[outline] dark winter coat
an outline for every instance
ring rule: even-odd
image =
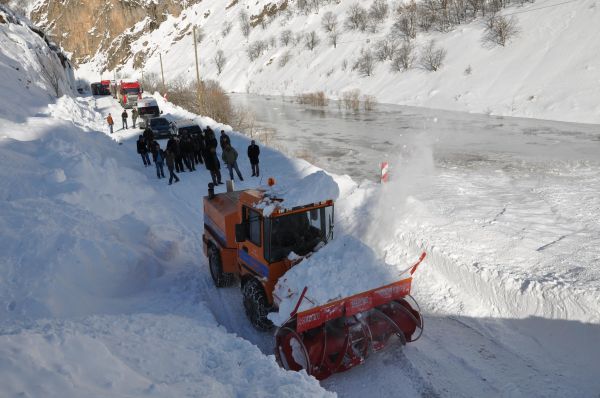
[[[254,144],[248,145],[247,154],[251,164],[258,164],[259,162],[260,149],[258,145]]]
[[[230,145],[224,148],[222,155],[222,158],[225,163],[229,165],[233,165],[236,162],[238,155],[237,151]]]
[[[168,141],[166,147],[167,150],[172,152],[174,153],[176,152],[177,142],[175,139],[176,138],[170,137]]]
[[[221,148],[224,149],[229,145],[231,144],[230,139],[228,135],[224,133],[222,133],[219,139]]]
[[[154,135],[151,129],[150,128],[146,128],[143,133],[143,136],[145,140],[147,145],[149,145],[153,139],[154,137]]]
[[[147,153],[148,149],[147,148],[145,140],[144,141],[143,137],[137,140],[137,152],[138,154],[142,154]]]
[[[155,162],[157,161],[157,157],[159,150],[160,147],[158,143],[154,141],[153,141],[150,148],[151,148],[152,155],[153,157],[153,161]]]
[[[128,115],[126,110],[124,110],[121,116],[122,116],[122,119],[125,120],[128,118]]]
[[[169,171],[173,171],[173,170],[175,166],[175,158],[173,152],[169,150],[167,150],[166,155],[166,164]]]
[[[205,161],[205,166],[207,170],[212,171],[220,170],[220,163],[215,149],[214,148],[212,149],[206,148],[203,152],[203,156]]]

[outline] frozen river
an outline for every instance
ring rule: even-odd
[[[350,175],[360,187],[337,202],[342,223],[386,258],[387,262],[402,264],[406,250],[422,249],[428,252],[427,264],[417,274],[413,291],[424,308],[429,325],[423,341],[406,347],[408,359],[399,362],[412,385],[421,396],[473,396],[475,390],[486,396],[589,396],[600,391],[597,375],[600,370],[600,200],[600,126],[460,113],[380,104],[374,111],[355,114],[338,108],[336,102],[324,108],[306,107],[288,99],[235,95],[234,102],[250,109],[256,115],[258,131],[270,131],[269,143],[292,156],[302,157],[333,173]],[[391,358],[383,356],[362,369],[329,380],[323,385],[345,396],[364,395],[368,390],[378,395],[399,396],[387,381],[397,377],[397,364],[390,368]],[[391,181],[379,190],[376,184],[380,161],[391,161]],[[457,381],[469,379],[470,387],[459,387]]]
[[[356,180],[377,178],[379,163],[383,161],[392,161],[408,150],[418,136],[421,141],[425,140],[431,147],[436,165],[444,166],[492,162],[509,164],[513,162],[598,161],[600,157],[600,126],[531,119],[501,117],[383,104],[377,105],[373,111],[355,113],[338,106],[338,102],[332,102],[326,107],[300,105],[289,98],[253,96],[238,94],[232,96],[234,104],[247,108],[253,112],[256,118],[258,131],[272,131],[271,143],[289,154],[303,157],[320,167],[338,174],[348,174]]]

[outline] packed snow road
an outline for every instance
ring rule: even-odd
[[[382,189],[367,181],[343,190],[337,204],[338,234],[351,233],[364,239],[389,262],[404,265],[407,253],[423,248],[429,253],[428,262],[419,270],[413,290],[424,307],[427,331],[421,340],[402,349],[397,347],[370,357],[364,366],[321,382],[326,389],[350,397],[374,393],[379,396],[481,396],[587,396],[600,389],[594,375],[600,367],[600,336],[598,303],[598,241],[600,233],[594,219],[600,212],[598,189],[598,163],[592,156],[598,152],[598,136],[589,131],[563,135],[548,127],[554,137],[513,133],[514,129],[532,130],[532,121],[507,120],[507,136],[492,128],[493,120],[469,122],[469,116],[454,115],[451,123],[432,113],[428,121],[433,126],[442,125],[447,135],[453,128],[465,132],[451,141],[408,130],[397,143],[387,136],[386,145],[400,153],[392,165],[393,181]],[[212,285],[200,247],[201,224],[186,227],[182,224],[183,234],[191,240],[186,246],[200,271],[194,278],[200,300],[206,303],[219,323],[258,346],[266,354],[272,354],[272,335],[255,331],[245,319],[238,288],[216,290]],[[209,177],[203,170],[199,176],[191,174],[185,178],[199,179],[198,184],[184,182],[167,194],[181,218],[194,213],[196,219],[202,220],[200,201]],[[264,172],[272,174],[280,181],[294,181],[307,171],[295,166],[296,171],[280,173],[287,168],[277,157],[260,161]],[[356,152],[352,157],[331,158],[328,164],[344,169],[346,161],[366,164],[375,160]],[[133,133],[119,130],[116,135],[133,154]],[[339,275],[341,281],[364,276],[358,267]],[[322,144],[324,130],[310,150],[318,158],[319,150],[335,144]],[[168,118],[190,116],[166,105]],[[103,114],[115,104],[104,99],[97,103]],[[316,121],[303,118],[300,124],[309,125]],[[245,140],[236,137],[234,144],[240,146]]]
[[[101,117],[122,112],[112,98],[62,100],[23,125],[11,124],[9,137],[30,131],[44,131],[33,142],[3,141],[0,148],[18,167],[15,175],[5,174],[3,191],[6,198],[2,240],[8,262],[0,296],[7,305],[1,309],[0,364],[9,396],[61,395],[164,396],[209,396],[271,395],[318,396],[326,393],[307,377],[274,369],[272,358],[261,355],[273,353],[271,335],[255,331],[244,317],[239,288],[215,289],[201,248],[202,200],[209,178],[207,170],[182,173],[182,181],[170,187],[156,176],[153,167],[144,168],[134,146],[139,130],[117,130],[109,139],[95,131],[108,131]],[[598,163],[592,160],[558,162],[553,170],[544,160],[534,168],[529,160],[518,161],[518,168],[487,161],[439,162],[427,139],[408,139],[391,183],[383,187],[367,180],[357,184],[347,178],[334,177],[340,193],[336,203],[336,235],[352,234],[364,240],[387,262],[404,267],[407,260],[424,248],[429,256],[416,275],[413,291],[424,308],[426,333],[418,342],[372,355],[364,365],[324,381],[321,386],[342,396],[418,397],[423,396],[595,396],[600,389],[598,378],[600,351],[597,302],[598,289],[597,214]],[[273,175],[282,184],[303,184],[303,178],[319,169],[263,147],[261,158],[262,174]],[[343,285],[367,276],[359,264],[350,264],[337,278]],[[194,116],[161,101],[166,117],[181,118]],[[231,142],[242,153],[249,140],[234,133]],[[253,187],[261,182],[248,178],[238,188]],[[240,165],[245,175],[251,169],[244,158]],[[233,373],[234,384],[223,377]],[[19,189],[22,180],[33,182]],[[593,139],[586,144],[593,151]]]

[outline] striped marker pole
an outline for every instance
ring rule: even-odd
[[[381,171],[380,182],[383,183],[388,182],[388,166],[389,168],[388,162],[382,162],[380,166],[381,167]]]

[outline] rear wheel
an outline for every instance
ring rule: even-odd
[[[256,329],[265,331],[270,329],[273,327],[273,323],[267,318],[268,313],[271,308],[268,303],[267,296],[261,283],[257,279],[253,278],[244,284],[242,288],[243,300],[245,311],[248,318],[252,324]]]
[[[233,274],[223,272],[221,260],[219,252],[214,246],[210,246],[208,255],[209,263],[210,270],[213,281],[217,288],[230,286],[233,282]]]

